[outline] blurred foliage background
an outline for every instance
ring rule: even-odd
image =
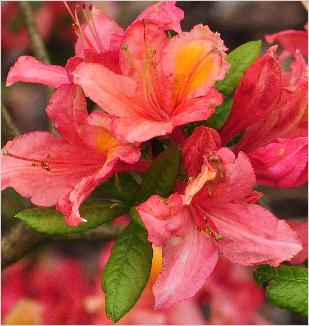
[[[301,2],[295,1],[199,1],[180,1],[176,4],[185,11],[185,17],[181,24],[184,31],[190,30],[192,26],[200,23],[209,25],[213,31],[218,31],[230,50],[250,40],[264,39],[264,34],[270,34],[287,29],[302,29],[307,20],[307,14]],[[48,123],[44,110],[50,95],[46,88],[39,85],[18,83],[6,89],[5,83],[8,71],[20,55],[32,55],[21,14],[16,2],[8,1],[1,1],[2,19],[1,23],[2,31],[1,53],[2,65],[1,76],[2,102],[7,108],[21,133],[37,130],[44,130],[48,128]],[[62,2],[46,2],[36,1],[31,3],[37,22],[53,64],[64,65],[68,57],[73,56],[75,39],[71,19]],[[307,218],[307,186],[294,189],[277,189],[263,188],[264,196],[261,202],[281,218]],[[151,2],[135,1],[104,2],[99,1],[94,4],[114,19],[123,27],[127,26],[145,6]],[[105,243],[100,241],[69,244],[53,244],[55,250],[59,250],[66,255],[79,257],[87,265],[91,275],[95,275],[95,262]],[[17,194],[13,189],[7,189],[2,194],[2,235],[15,223],[14,215],[19,211],[31,207],[31,203]],[[266,303],[262,309],[263,314],[267,319],[275,324],[307,324],[306,320],[285,310],[280,309]],[[3,122],[1,133],[3,146],[12,136]],[[264,50],[268,45],[264,41]],[[44,250],[44,247],[37,250]],[[75,4],[70,2],[70,6]]]

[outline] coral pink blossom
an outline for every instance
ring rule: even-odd
[[[168,28],[166,24],[167,19],[164,14],[161,18],[161,24],[157,22],[160,16],[152,14],[147,18],[143,16],[143,21],[138,20],[128,27],[122,40],[122,48],[119,59],[121,74],[116,74],[102,65],[84,62],[78,65],[73,74],[75,83],[81,86],[87,96],[104,109],[110,116],[112,120],[112,130],[117,138],[131,142],[142,142],[157,136],[169,134],[176,127],[193,121],[204,120],[208,118],[222,101],[222,95],[213,87],[216,81],[223,79],[228,67],[226,60],[225,47],[219,35],[210,31],[209,26],[197,25],[189,32],[181,33],[171,39],[168,38],[164,30]],[[176,21],[170,27],[175,25]]]
[[[302,248],[296,234],[285,221],[279,220],[264,208],[255,204],[260,195],[252,190],[256,182],[254,172],[249,160],[243,152],[239,152],[237,158],[228,148],[220,148],[220,139],[216,131],[205,127],[198,127],[183,145],[184,166],[189,178],[189,182],[182,194],[174,192],[167,200],[155,195],[136,207],[148,231],[150,241],[157,246],[163,246],[163,269],[153,288],[157,308],[166,308],[177,302],[191,297],[199,290],[216,266],[219,252],[233,262],[248,266],[265,263],[275,266],[279,265],[282,261],[289,260],[299,252]]]
[[[297,51],[295,55],[295,59],[291,65],[290,70],[284,71],[280,66],[274,53],[275,47],[272,47],[265,56],[261,58],[247,70],[237,88],[229,117],[220,132],[223,142],[226,143],[239,133],[244,132],[242,138],[233,148],[234,152],[243,151],[247,153],[257,176],[257,182],[266,185],[280,187],[295,187],[305,183],[307,179],[307,128],[305,128],[307,119],[308,90],[307,69],[305,61],[301,54]]]
[[[100,127],[95,126],[97,119],[95,113],[88,117],[85,99],[78,86],[70,85],[63,85],[57,97],[53,97],[53,102],[49,104],[47,111],[57,130],[63,138],[59,138],[48,132],[34,132],[20,136],[9,142],[4,146],[2,153],[2,189],[12,187],[23,196],[31,199],[34,204],[41,206],[52,206],[57,204],[57,209],[65,214],[67,224],[76,225],[82,221],[78,211],[79,206],[97,185],[117,170],[123,170],[129,168],[119,164],[120,160],[129,164],[137,162],[140,156],[139,149],[121,143],[111,135],[109,131],[100,123]]]
[[[308,36],[307,23],[304,30],[287,30],[283,31],[270,35],[265,36],[266,41],[271,44],[277,42],[281,45],[284,49],[280,56],[281,60],[288,56],[293,56],[298,49],[305,58],[309,57],[308,56]]]
[[[33,264],[25,259],[9,267],[3,272],[2,287],[2,299],[1,303],[2,313],[2,321],[6,324],[27,324],[32,325],[36,324],[40,325],[47,324],[89,324],[91,320],[89,315],[82,304],[83,298],[90,294],[91,288],[82,265],[77,261],[71,258],[64,258],[50,253],[41,257]],[[64,283],[67,288],[65,291]]]
[[[204,304],[208,305],[210,309],[210,316],[208,320],[208,324],[220,324],[231,325],[256,324],[261,322],[263,317],[259,315],[257,311],[264,301],[264,291],[258,287],[253,279],[251,269],[232,263],[222,257],[218,261],[216,268],[198,294],[198,299]],[[263,324],[269,324],[264,321]]]
[[[78,38],[75,47],[75,57],[70,58],[64,68],[60,66],[43,64],[33,57],[29,56],[21,56],[11,68],[8,74],[6,86],[9,86],[17,82],[21,82],[38,83],[57,88],[63,85],[73,84],[73,79],[72,74],[77,64],[82,61],[86,62],[97,63],[103,65],[112,71],[118,73],[120,72],[119,63],[119,53],[122,40],[124,36],[124,30],[115,22],[102,12],[93,7],[88,8],[86,7],[81,10],[88,19],[86,24],[81,25],[77,17],[68,8],[73,20]],[[166,28],[180,30],[179,22],[183,17],[183,11],[175,7],[175,1],[168,3],[161,3],[149,6],[135,21],[139,21],[146,19],[153,21]],[[54,96],[65,96],[65,92],[61,94],[61,90],[57,90]]]
[[[298,264],[302,264],[307,258],[308,260],[308,221],[303,219],[288,219],[287,221],[291,228],[296,231],[299,237],[302,242],[303,248],[303,250],[298,253],[291,261],[291,263]]]

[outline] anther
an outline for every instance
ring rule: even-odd
[[[222,235],[221,234],[218,234],[215,236],[215,240],[218,241],[222,240]]]
[[[6,155],[4,156],[9,155],[9,153],[7,149],[3,149],[3,155]]]
[[[128,51],[128,45],[126,44],[122,44],[121,47],[123,50]]]
[[[41,167],[46,170],[49,171],[50,171],[50,167],[43,161],[41,161]]]

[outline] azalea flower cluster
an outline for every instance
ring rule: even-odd
[[[180,23],[185,14],[170,1],[149,5],[125,30],[103,13],[92,7],[83,7],[87,23],[81,24],[76,13],[71,13],[78,38],[75,47],[75,56],[68,59],[65,67],[43,64],[33,57],[22,55],[9,71],[7,85],[22,81],[43,84],[56,88],[45,110],[59,135],[40,131],[20,136],[7,143],[2,150],[2,188],[11,187],[38,206],[54,206],[63,213],[68,224],[74,227],[85,221],[79,214],[79,207],[98,185],[117,172],[132,171],[141,173],[147,170],[149,163],[141,157],[141,146],[155,137],[169,139],[181,149],[183,170],[187,178],[178,180],[172,194],[167,199],[154,194],[136,208],[148,232],[150,243],[163,249],[163,268],[153,287],[156,308],[167,308],[196,294],[214,270],[221,254],[234,263],[249,266],[265,263],[275,266],[290,260],[303,248],[297,235],[284,220],[280,220],[256,202],[263,196],[253,188],[258,184],[276,187],[297,187],[307,182],[307,72],[305,48],[294,41],[294,36],[284,32],[268,37],[269,42],[280,41],[286,50],[279,58],[276,54],[277,45],[271,46],[244,74],[235,92],[229,116],[220,131],[202,125],[195,128],[191,136],[185,133],[183,126],[189,123],[207,120],[223,102],[223,96],[215,87],[217,82],[223,80],[229,69],[226,46],[218,33],[212,32],[208,26],[196,25],[188,32],[182,32]],[[92,113],[88,113],[86,96],[98,106]],[[288,55],[292,62],[288,68],[284,64]]]
[[[105,297],[100,288],[100,277],[96,280],[92,279],[87,272],[84,265],[75,257],[64,257],[53,251],[42,253],[35,261],[24,259],[6,269],[3,274],[2,287],[2,324],[30,324],[89,324],[100,325],[111,324],[104,314]],[[160,248],[154,248],[154,254],[151,275],[148,283],[141,297],[135,307],[121,320],[121,324],[158,324],[200,324],[211,323],[224,324],[263,323],[264,319],[257,311],[264,299],[263,291],[255,284],[249,271],[243,267],[230,263],[222,258],[218,265],[217,270],[202,288],[199,295],[190,300],[181,302],[166,310],[158,311],[153,308],[154,299],[151,288],[161,268],[162,261]],[[98,269],[104,267],[109,256],[113,244],[109,243],[102,252]],[[202,305],[208,305],[211,311],[211,318],[206,320],[202,310]],[[72,290],[63,292],[63,282]],[[249,308],[244,310],[242,304],[246,304],[251,301]],[[241,302],[231,299],[236,295],[241,298]]]

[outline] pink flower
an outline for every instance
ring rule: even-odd
[[[130,142],[140,142],[148,140],[153,137],[169,134],[176,127],[193,121],[204,120],[208,118],[222,101],[222,95],[213,87],[216,81],[223,79],[228,67],[225,57],[225,47],[218,33],[211,32],[208,26],[197,25],[189,33],[183,32],[169,40],[164,30],[172,28],[180,32],[179,23],[183,16],[176,9],[170,10],[174,5],[169,3],[155,4],[144,11],[133,24],[128,27],[122,40],[119,61],[121,74],[117,74],[100,64],[82,62],[73,73],[75,83],[81,86],[87,96],[104,109],[110,116],[112,123],[112,130],[118,139]],[[163,15],[158,14],[159,7]]]
[[[57,209],[65,215],[67,223],[73,226],[83,221],[79,214],[78,209],[80,205],[99,183],[103,181],[116,171],[131,169],[131,165],[139,160],[140,154],[137,148],[121,143],[109,133],[108,126],[104,126],[95,112],[88,117],[85,98],[78,86],[70,85],[64,85],[59,88],[58,96],[53,96],[52,102],[48,105],[47,111],[57,130],[62,137],[61,139],[47,132],[33,132],[16,138],[5,145],[2,151],[2,189],[12,187],[23,196],[31,199],[34,204],[41,206],[52,206],[57,204]],[[129,164],[123,164],[121,161]]]
[[[163,269],[153,288],[157,308],[166,308],[177,302],[192,297],[202,286],[215,267],[220,253],[233,262],[248,266],[265,263],[275,266],[279,265],[282,261],[289,260],[299,252],[302,248],[295,232],[291,230],[285,221],[279,220],[264,208],[254,203],[261,197],[251,189],[256,183],[254,172],[249,160],[243,152],[239,152],[237,158],[228,148],[220,148],[220,139],[215,130],[199,126],[183,145],[184,166],[189,178],[188,184],[182,193],[173,193],[167,200],[155,195],[137,207],[139,213],[148,231],[150,241],[157,246],[163,246]]]
[[[78,261],[71,258],[65,258],[51,254],[47,254],[39,259],[34,265],[29,264],[29,261],[23,260],[9,267],[3,272],[2,289],[2,321],[6,324],[42,324],[90,324],[90,317],[82,304],[84,297],[90,294],[91,288],[82,265]]]
[[[307,100],[308,85],[306,64],[301,54],[297,50],[294,61],[289,71],[283,71],[274,53],[276,47],[271,47],[268,52],[247,70],[236,90],[230,115],[220,132],[223,143],[226,143],[239,133],[244,132],[240,142],[232,147],[236,153],[241,150],[247,153],[257,176],[257,182],[270,186],[283,187],[294,187],[304,184],[307,179],[307,163],[308,159],[307,152]]]
[[[66,64],[65,68],[55,65],[47,65],[40,62],[35,58],[30,56],[21,56],[11,68],[8,74],[6,86],[9,86],[19,81],[23,82],[38,83],[57,88],[63,85],[73,84],[73,78],[72,73],[78,64],[82,61],[101,64],[116,73],[120,72],[119,63],[119,54],[121,42],[124,36],[124,30],[115,22],[102,12],[91,6],[76,7],[74,15],[71,10],[67,5],[70,14],[74,22],[74,27],[78,38],[75,47],[75,57],[69,59]],[[176,8],[174,2],[150,5],[136,20],[147,19],[160,23],[162,27],[179,29],[179,22],[183,17],[183,13],[180,9]],[[86,24],[81,25],[78,18],[78,11],[81,10],[87,19]],[[53,97],[64,96],[65,94],[58,94],[62,90],[57,90]],[[51,103],[55,102],[52,96]],[[158,18],[162,15],[161,20]]]
[[[264,295],[264,291],[258,287],[252,277],[252,273],[251,269],[230,262],[224,258],[220,258],[214,272],[211,275],[199,292],[198,297],[199,301],[209,306],[210,314],[207,324],[243,325],[244,324],[258,324],[262,322],[263,317],[258,314],[258,310],[265,300]],[[263,324],[269,324],[264,320]]]
[[[304,27],[304,30],[287,30],[283,31],[270,35],[265,36],[266,41],[271,44],[277,41],[284,49],[280,56],[281,60],[289,56],[293,56],[298,49],[301,52],[302,56],[306,58],[308,57],[308,36],[307,23]]]

